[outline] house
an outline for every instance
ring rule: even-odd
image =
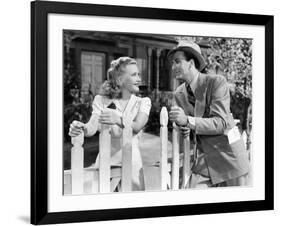
[[[90,92],[94,95],[98,93],[101,85],[107,77],[106,72],[109,67],[111,61],[121,56],[129,56],[136,59],[139,67],[142,80],[140,88],[143,95],[153,94],[155,98],[158,98],[161,93],[171,92],[175,85],[171,75],[171,67],[166,57],[168,52],[178,44],[174,36],[146,34],[116,33],[104,32],[82,31],[64,30],[64,36],[65,46],[64,52],[65,62],[67,61],[74,69],[81,80],[81,95],[82,97],[86,95]]]

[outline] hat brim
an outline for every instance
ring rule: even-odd
[[[207,64],[202,55],[195,50],[193,48],[184,46],[182,46],[175,48],[168,52],[167,57],[170,62],[172,61],[172,58],[175,53],[175,52],[180,51],[187,52],[193,55],[194,57],[198,62],[199,66],[198,70],[201,71],[207,66]]]

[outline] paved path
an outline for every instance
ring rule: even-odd
[[[160,144],[160,137],[152,134],[147,133],[143,133],[139,142],[141,155],[142,157],[143,163],[144,165],[148,165],[152,163],[154,163],[160,160],[161,145]],[[172,143],[168,141],[168,156],[170,156],[172,151]]]

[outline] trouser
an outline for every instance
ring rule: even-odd
[[[219,187],[238,186],[246,186],[247,184],[248,178],[248,174],[243,175],[239,177],[226,181],[216,184],[212,184],[210,178],[199,174],[192,173],[189,179],[189,188],[202,188],[215,187]]]

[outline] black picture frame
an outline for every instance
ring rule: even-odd
[[[109,220],[140,218],[158,217],[203,214],[266,210],[272,210],[274,207],[273,137],[274,133],[273,104],[274,99],[273,78],[273,26],[274,20],[273,16],[215,12],[180,10],[134,7],[106,5],[36,1],[31,3],[31,224],[44,224],[78,222]],[[48,13],[82,15],[108,16],[134,18],[188,21],[251,25],[263,25],[265,30],[265,121],[259,123],[265,123],[265,198],[261,200],[236,202],[212,203],[148,207],[82,211],[60,212],[48,213],[48,138],[48,57],[47,52],[48,44]]]

